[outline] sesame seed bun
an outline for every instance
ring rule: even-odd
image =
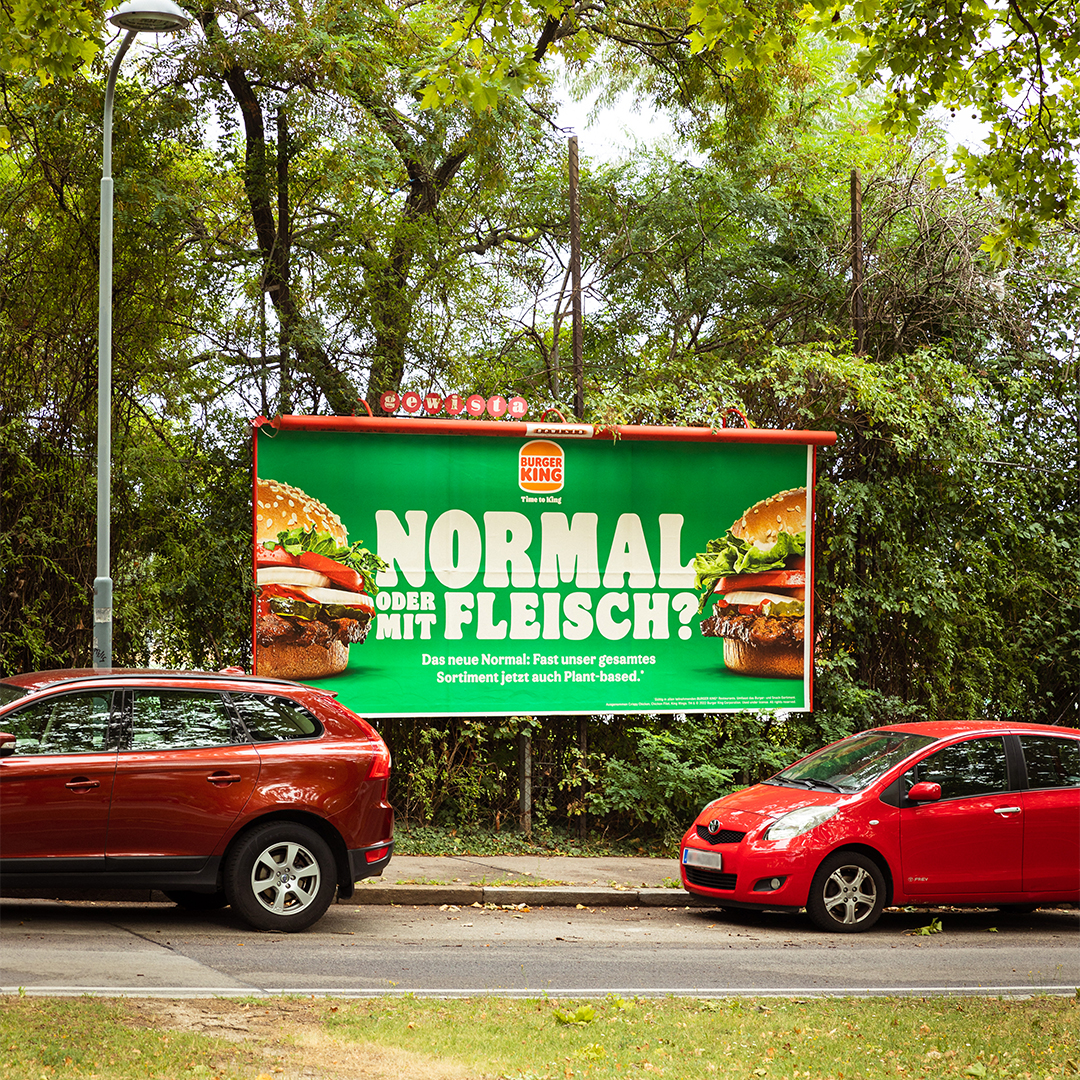
[[[266,540],[276,540],[278,533],[298,526],[330,533],[340,545],[347,546],[347,531],[343,525],[340,516],[330,510],[325,504],[294,487],[275,480],[258,478],[256,489],[256,544]]]
[[[732,534],[739,539],[754,542],[771,544],[775,542],[780,531],[795,534],[806,531],[806,489],[801,487],[782,492],[760,501],[748,509],[731,527]]]

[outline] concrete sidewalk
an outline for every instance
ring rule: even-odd
[[[380,905],[391,904],[468,906],[474,904],[589,907],[608,906],[716,906],[691,896],[681,887],[678,860],[645,858],[588,858],[561,856],[394,856],[382,876],[358,882],[353,898],[342,903]]]
[[[677,859],[506,856],[393,856],[382,876],[359,881],[351,898],[337,903],[357,905],[462,906],[493,904],[498,906],[567,907],[643,906],[662,907],[715,907],[717,903],[691,896],[681,886]],[[157,890],[28,890],[15,888],[0,890],[0,895],[11,898],[49,898],[76,901],[170,902]]]

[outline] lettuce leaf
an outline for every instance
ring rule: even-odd
[[[291,555],[298,556],[304,552],[310,552],[337,561],[363,575],[365,588],[371,596],[378,592],[375,576],[378,571],[387,569],[387,564],[381,557],[362,546],[362,542],[358,541],[346,547],[340,544],[330,533],[317,531],[314,527],[308,528],[299,526],[278,533],[276,541],[264,541],[264,545],[270,549],[281,547]]]
[[[723,537],[708,541],[706,552],[697,554],[693,562],[696,590],[703,591],[698,610],[702,611],[721,577],[783,569],[789,556],[805,556],[805,531],[798,533],[780,532],[775,543],[765,550],[751,542],[737,538],[729,530]]]

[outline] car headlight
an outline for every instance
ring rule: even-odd
[[[797,809],[790,812],[777,819],[766,831],[763,838],[770,840],[782,840],[798,836],[824,823],[838,812],[838,806],[817,806]]]

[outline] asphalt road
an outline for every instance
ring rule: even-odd
[[[871,932],[851,936],[816,933],[801,916],[778,914],[736,914],[688,908],[551,908],[335,906],[312,930],[299,934],[263,934],[248,929],[227,910],[197,917],[169,905],[5,900],[0,901],[0,993],[186,996],[296,994],[363,996],[402,993],[579,997],[613,992],[625,995],[805,995],[990,993],[995,994],[1072,993],[1080,986],[1080,915],[1074,910],[1010,915],[997,911],[887,912]],[[927,936],[913,933],[939,917],[944,930]]]

